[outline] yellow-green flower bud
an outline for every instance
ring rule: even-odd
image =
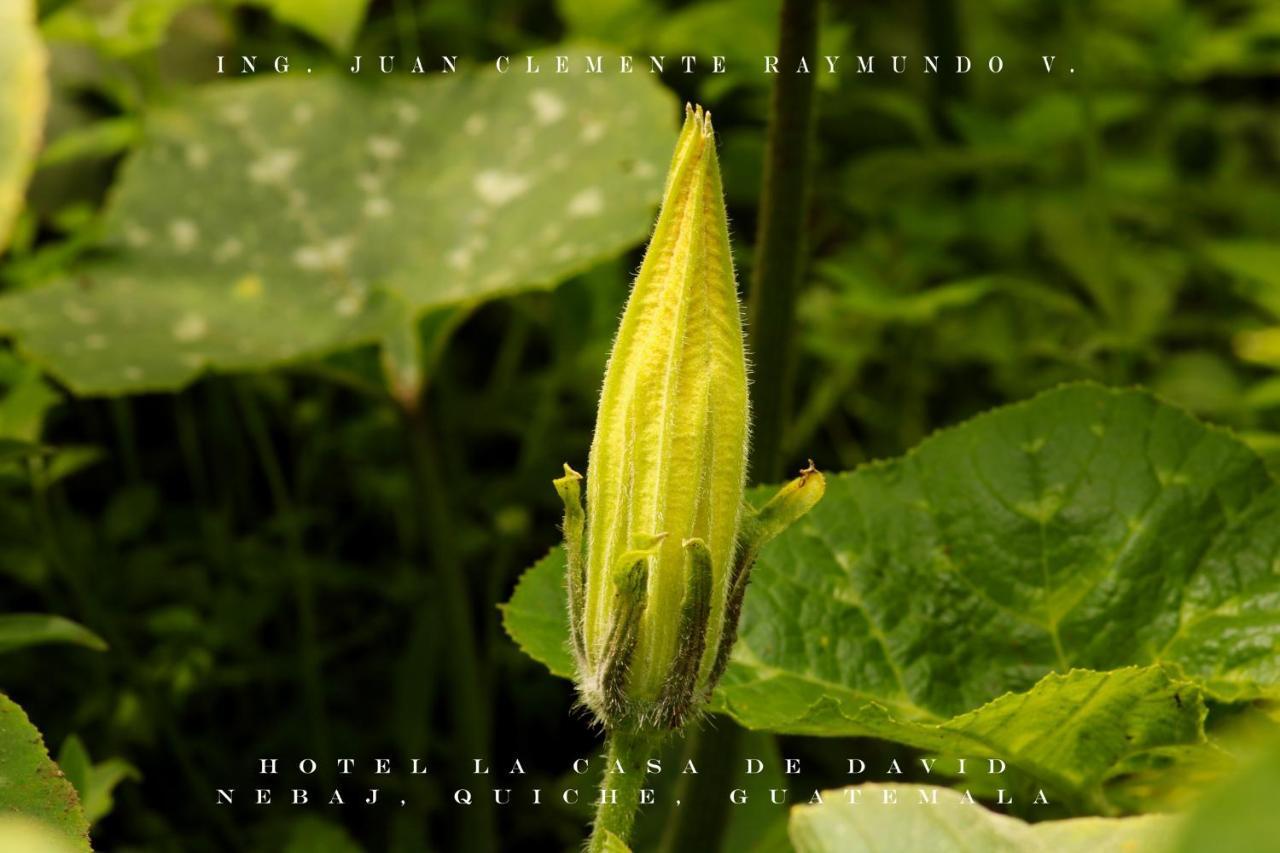
[[[789,509],[751,517],[744,527],[743,495],[749,415],[743,334],[711,114],[688,108],[668,177],[660,214],[625,310],[606,371],[588,464],[585,523],[578,475],[569,468],[555,485],[566,505],[565,530],[572,643],[583,701],[608,727],[679,727],[700,706],[727,662],[751,565],[760,544],[809,508],[821,495],[821,475],[811,471],[802,476],[808,487],[789,486],[778,498]]]

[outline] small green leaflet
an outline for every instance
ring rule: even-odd
[[[247,0],[247,2],[266,7],[275,17],[300,29],[324,43],[333,51],[344,51],[349,49],[365,17],[369,0]]]
[[[92,631],[77,623],[60,616],[45,614],[2,614],[0,618],[0,654],[29,646],[55,643],[80,645],[98,651],[104,651],[108,648],[104,640]]]
[[[110,812],[114,806],[113,792],[116,787],[127,780],[139,780],[141,775],[137,768],[120,758],[111,758],[97,763],[93,762],[85,746],[79,737],[73,734],[66,739],[58,752],[57,763],[77,791],[85,817],[92,826]]]
[[[809,735],[870,735],[939,751],[996,754],[1055,788],[1055,795],[1097,801],[1110,770],[1143,750],[1202,742],[1203,694],[1230,701],[1276,696],[1280,679],[1280,577],[1274,567],[1280,548],[1280,494],[1255,455],[1225,431],[1210,428],[1145,393],[1075,384],[987,414],[932,437],[907,456],[829,478],[827,496],[798,526],[766,548],[755,570],[733,662],[713,702],[750,728]],[[505,611],[507,629],[525,651],[562,676],[570,672],[563,627],[562,558],[558,549],[525,575]]]
[[[938,853],[1124,853],[1165,849],[1177,832],[1178,819],[1159,815],[1122,818],[1081,818],[1029,824],[964,801],[960,793],[943,787],[867,784],[856,787],[822,792],[823,803],[797,806],[790,814],[790,835],[797,853],[903,853],[907,851]],[[857,805],[850,804],[855,795]]]
[[[20,707],[5,695],[0,694],[0,814],[14,813],[34,819],[57,831],[73,845],[68,849],[89,852],[88,823],[83,813],[75,790],[49,756],[41,736]]]
[[[363,344],[404,338],[404,329],[425,314],[523,289],[549,286],[637,243],[647,233],[673,136],[674,102],[649,75],[555,75],[549,54],[541,74],[482,72],[398,77],[373,87],[361,78],[314,74],[211,85],[148,117],[147,140],[125,165],[105,215],[104,257],[59,281],[0,299],[0,324],[32,358],[81,394],[107,394],[179,388],[205,369],[242,370],[262,368]]]

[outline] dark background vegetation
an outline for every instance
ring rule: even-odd
[[[54,748],[75,733],[96,760],[119,757],[137,770],[93,833],[106,850],[317,849],[317,815],[343,825],[370,850],[468,849],[449,791],[470,781],[449,710],[451,638],[444,629],[430,537],[447,536],[449,557],[463,568],[479,647],[474,679],[486,698],[494,765],[519,755],[531,772],[523,786],[559,790],[572,756],[596,750],[596,733],[571,709],[572,688],[521,655],[501,631],[498,611],[521,570],[558,542],[558,507],[550,482],[564,460],[583,467],[604,360],[640,247],[552,290],[495,301],[476,310],[451,339],[418,410],[426,426],[415,433],[392,404],[299,367],[252,375],[206,377],[180,394],[78,400],[50,381],[20,410],[38,419],[45,444],[82,449],[35,488],[22,467],[6,469],[0,491],[0,609],[63,613],[103,635],[110,652],[50,645],[0,657],[0,685],[27,709]],[[1280,347],[1266,347],[1280,301],[1280,83],[1280,14],[1263,0],[1093,2],[916,0],[897,4],[826,4],[822,52],[843,55],[841,76],[818,78],[815,190],[809,231],[812,256],[799,309],[800,353],[784,445],[790,469],[810,458],[831,471],[904,452],[933,430],[1072,378],[1145,385],[1202,417],[1235,429],[1266,456],[1280,451]],[[47,140],[105,122],[104,140],[40,169],[0,277],[8,288],[36,286],[90,249],[97,215],[121,161],[138,140],[130,121],[208,81],[217,52],[324,56],[326,48],[260,9],[217,2],[42,2],[44,21],[72,6],[105,17],[132,6],[140,24],[125,35],[51,39],[55,91]],[[722,78],[668,73],[665,84],[714,110],[741,282],[749,280],[769,91],[756,59],[775,50],[777,4],[768,0],[424,2],[374,0],[353,52],[492,57],[576,38],[598,40],[637,53],[728,53],[738,69]],[[398,774],[383,787],[406,808],[215,810],[215,787],[252,787],[257,757],[324,757],[424,759],[439,771],[422,781]],[[550,803],[501,810],[503,848],[570,849],[582,839],[584,813]],[[784,751],[810,762],[812,787],[841,783],[839,756],[875,753],[876,745],[785,740]],[[303,649],[295,593],[301,577],[314,584],[316,649]],[[978,68],[966,76],[921,74],[922,55],[970,54]],[[319,657],[322,720],[310,719],[300,655]],[[328,363],[380,386],[375,353],[336,354]],[[4,354],[0,380],[30,395],[32,367]],[[1048,53],[1077,73],[1044,75],[1038,56]],[[855,54],[876,54],[876,76],[854,75]],[[891,54],[911,57],[907,75],[884,73]],[[980,69],[997,52],[1006,61],[1003,75]],[[425,453],[433,469],[423,481],[412,474]]]

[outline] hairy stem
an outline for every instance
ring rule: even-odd
[[[646,761],[659,744],[659,739],[652,734],[615,732],[610,733],[607,743],[607,764],[602,779],[596,814],[587,853],[603,853],[607,839],[610,833],[625,843],[629,840],[640,803],[640,793],[644,783]]]
[[[753,356],[753,461],[757,478],[766,482],[779,479],[783,471],[782,442],[790,405],[790,377],[794,355],[794,321],[796,298],[804,272],[805,238],[810,181],[810,154],[813,120],[813,74],[794,74],[802,56],[813,62],[817,50],[818,0],[784,0],[781,19],[778,73],[772,93],[755,260],[749,297],[749,331]]]

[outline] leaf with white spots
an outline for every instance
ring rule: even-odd
[[[669,155],[677,112],[672,98],[648,75],[529,74],[488,72],[380,80],[380,86],[333,75],[263,79],[207,86],[177,107],[149,116],[149,137],[124,167],[104,218],[104,257],[50,285],[0,298],[0,325],[32,358],[79,393],[102,394],[178,388],[206,369],[259,369],[369,343],[390,342],[397,394],[413,393],[402,385],[415,375],[404,332],[428,314],[455,309],[517,290],[549,286],[644,239],[662,186],[657,168]]]
[[[46,70],[47,57],[36,27],[34,0],[7,0],[0,4],[0,252],[5,248],[14,221],[18,214],[40,143],[48,97]]]

